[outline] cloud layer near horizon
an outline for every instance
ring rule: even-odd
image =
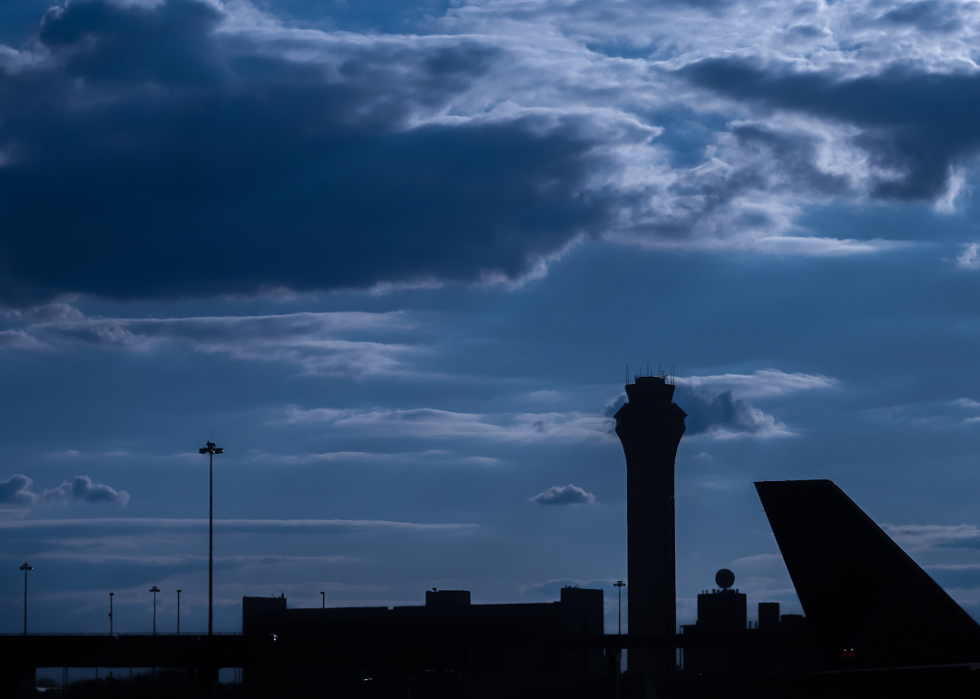
[[[105,484],[96,484],[87,476],[76,476],[70,481],[63,481],[59,486],[36,493],[29,490],[33,480],[20,473],[0,482],[0,505],[68,504],[74,502],[85,502],[95,504],[113,504],[123,508],[128,502],[131,496],[125,491],[118,491]]]

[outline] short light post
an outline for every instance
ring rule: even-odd
[[[621,635],[621,599],[622,589],[626,584],[621,580],[620,580],[613,584],[618,588],[618,634]]]
[[[153,593],[153,635],[156,636],[156,594],[160,591],[155,584],[149,591]]]
[[[177,591],[177,635],[180,636],[180,595],[182,591],[179,588]]]
[[[18,569],[24,571],[25,584],[24,585],[24,628],[23,635],[27,636],[27,575],[28,571],[33,570],[33,566],[31,566],[26,562]]]
[[[200,454],[209,454],[209,585],[208,590],[209,594],[208,635],[213,635],[213,455],[218,454],[223,454],[223,448],[216,447],[215,443],[208,441],[206,447],[198,449]]]
[[[321,591],[320,593],[322,598],[322,608],[325,609],[325,591]]]
[[[113,635],[113,600],[114,592],[109,592],[110,600],[110,611],[108,615],[110,620],[110,636]]]

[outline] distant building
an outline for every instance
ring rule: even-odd
[[[627,465],[628,580],[629,584],[628,624],[630,634],[653,634],[674,635],[676,631],[674,466],[677,448],[685,429],[683,410],[671,401],[675,387],[662,376],[636,376],[633,383],[625,386],[628,402],[615,414],[616,430],[624,449]],[[634,649],[629,652],[628,664],[630,672],[663,674],[675,668],[675,649],[658,649]]]
[[[780,603],[766,602],[758,603],[758,622],[753,628],[747,620],[747,597],[737,589],[728,589],[734,582],[734,575],[723,568],[716,576],[716,583],[723,587],[700,593],[697,599],[698,616],[695,624],[681,626],[683,635],[730,635],[734,637],[763,634],[778,634],[809,635],[807,620],[801,615],[793,614],[780,615]],[[734,642],[730,647],[684,648],[681,665],[685,671],[698,674],[741,674],[808,671],[823,668],[815,648],[781,646],[777,644],[763,647],[741,646]]]
[[[327,684],[385,676],[397,673],[413,678],[425,673],[454,673],[473,676],[603,673],[606,666],[602,649],[570,650],[562,646],[567,637],[603,634],[603,591],[565,587],[556,602],[521,604],[471,604],[469,590],[427,590],[425,606],[288,609],[286,598],[243,597],[242,629],[245,636],[263,636],[293,642],[301,638],[332,642],[337,651],[326,662],[327,669],[295,669],[291,672],[292,684],[312,689]],[[254,689],[278,684],[282,670],[257,668],[245,670],[244,681]],[[383,651],[386,647],[411,648],[411,655],[402,650],[387,657]]]

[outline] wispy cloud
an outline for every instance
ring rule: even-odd
[[[739,558],[732,561],[732,565],[746,565],[750,566],[761,565],[770,565],[774,563],[782,563],[782,556],[779,554],[766,553],[768,554],[757,554]]]
[[[273,530],[277,531],[290,529],[299,530],[370,530],[374,529],[432,531],[457,531],[475,528],[476,524],[448,523],[414,523],[382,520],[306,519],[283,520],[277,519],[214,519],[214,527],[243,532]],[[115,529],[207,529],[208,519],[164,518],[99,518],[65,519],[28,519],[0,521],[0,529],[100,528]]]
[[[980,543],[980,528],[972,524],[946,525],[901,525],[881,524],[882,529],[898,543],[908,550],[913,551],[920,551],[936,548],[961,547],[976,548]]]
[[[41,560],[75,562],[91,564],[108,563],[122,563],[143,566],[158,566],[162,567],[191,566],[199,567],[206,566],[208,562],[208,556],[201,555],[175,554],[149,555],[104,553],[100,552],[42,551],[31,555],[32,560]],[[358,557],[339,555],[302,556],[288,555],[234,555],[232,556],[216,556],[213,560],[218,567],[261,565],[276,565],[286,563],[318,563],[335,564],[357,562],[363,560]]]
[[[459,438],[529,442],[556,440],[610,440],[610,420],[604,416],[570,413],[479,414],[455,412],[428,408],[365,411],[322,409],[305,410],[290,406],[286,411],[285,424],[326,423],[345,430],[368,431],[378,435],[433,439],[455,439]]]
[[[0,333],[0,349],[39,350],[94,349],[148,353],[179,345],[195,352],[221,355],[240,361],[282,362],[297,365],[304,374],[322,376],[359,376],[396,373],[405,370],[406,359],[422,351],[421,347],[390,340],[394,336],[402,336],[416,329],[417,324],[403,313],[332,312],[255,316],[232,316],[155,319],[151,318],[70,318],[31,324],[22,329],[5,331],[7,340]]]
[[[753,247],[761,252],[773,254],[839,257],[875,253],[888,249],[898,247],[899,243],[878,239],[864,240],[795,236],[787,235],[765,237],[753,242]]]
[[[89,452],[77,450],[66,450],[50,453],[47,458],[55,460],[83,460],[113,458],[121,458],[133,456],[130,452],[123,450],[114,450],[103,452]]]
[[[764,398],[782,396],[801,391],[834,388],[841,384],[838,380],[828,376],[800,373],[788,373],[773,369],[757,370],[751,374],[728,374],[701,376],[676,377],[676,385],[688,387],[693,390],[717,393],[726,390],[732,390],[739,398]]]

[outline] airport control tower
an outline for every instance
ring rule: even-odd
[[[686,413],[671,401],[675,387],[666,375],[654,376],[636,376],[633,383],[625,386],[628,400],[615,415],[617,433],[623,445],[627,464],[628,573],[629,591],[628,621],[630,634],[676,634],[674,467],[676,452],[685,428]],[[633,649],[628,656],[629,671],[650,674],[664,673],[673,669],[675,661],[674,649]]]

